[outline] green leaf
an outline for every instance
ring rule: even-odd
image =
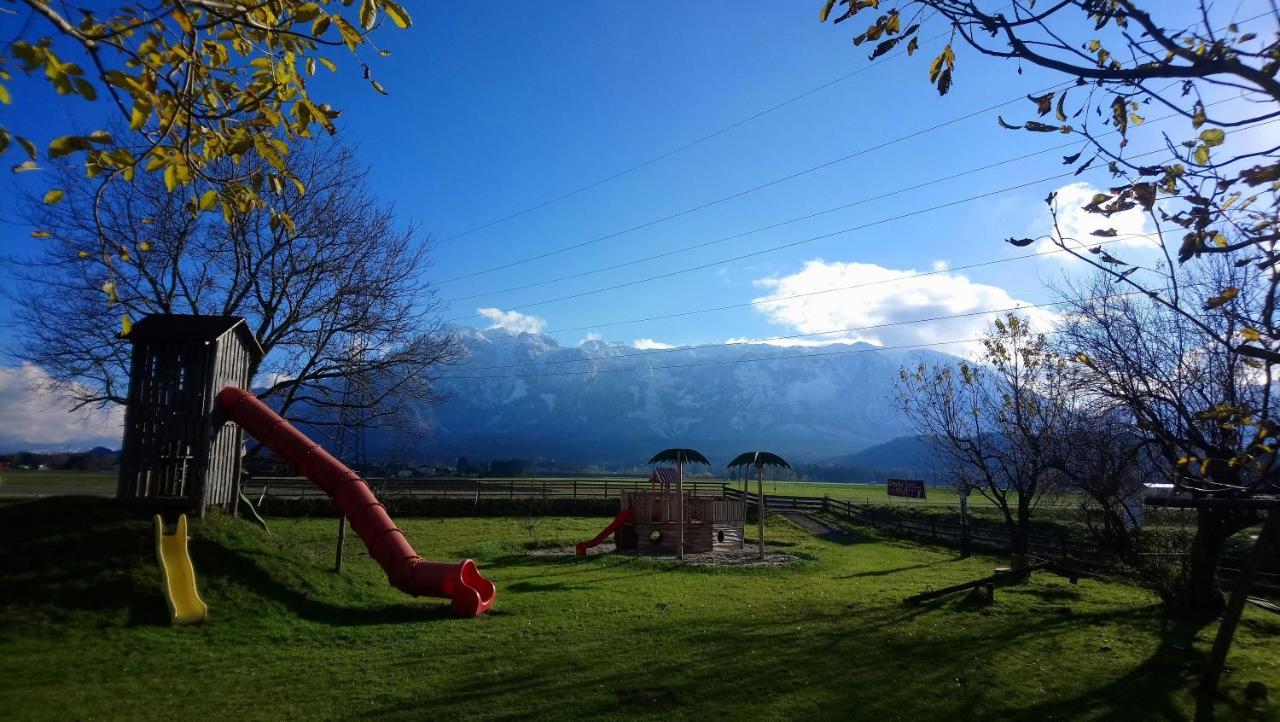
[[[6,104],[6,105],[11,103],[11,98],[10,94],[8,90],[4,85],[0,85],[0,103]]]
[[[359,15],[361,26],[366,30],[371,30],[376,22],[378,10],[374,0],[362,0]]]
[[[57,158],[69,155],[75,152],[87,150],[91,148],[91,144],[89,139],[81,136],[68,135],[57,138],[50,143],[48,149],[48,154],[50,158]]]
[[[829,17],[831,11],[835,4],[836,0],[826,0],[820,12],[820,22],[825,22]]]
[[[218,200],[218,194],[216,190],[207,190],[201,197],[199,201],[199,209],[202,211],[208,211],[212,210],[216,207]]]
[[[43,202],[50,205],[55,204],[61,201],[65,194],[63,190],[59,189],[48,190],[43,197]]]
[[[1209,147],[1205,145],[1198,145],[1194,151],[1193,160],[1200,165],[1207,165],[1210,161]]]
[[[1203,131],[1199,134],[1199,138],[1203,142],[1205,146],[1212,148],[1222,144],[1225,139],[1225,134],[1223,130],[1219,129],[1208,129]]]

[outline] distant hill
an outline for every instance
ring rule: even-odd
[[[931,484],[946,482],[940,476],[935,452],[925,437],[909,435],[898,437],[851,454],[829,458],[806,470],[810,476],[842,481],[882,481],[888,478],[920,478]]]

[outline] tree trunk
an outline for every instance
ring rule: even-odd
[[[1225,604],[1217,579],[1218,562],[1223,543],[1231,534],[1230,527],[1224,523],[1222,509],[1201,508],[1197,510],[1198,519],[1197,528],[1189,552],[1186,584],[1176,601],[1177,610],[1191,616],[1211,616],[1220,613]]]
[[[1257,540],[1245,563],[1227,606],[1197,690],[1196,722],[1211,722],[1215,719],[1214,709],[1223,670],[1250,588],[1272,545],[1277,538],[1277,512],[1270,511]]]

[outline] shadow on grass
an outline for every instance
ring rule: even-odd
[[[13,621],[33,612],[56,615],[64,611],[93,613],[121,620],[129,626],[168,626],[169,618],[155,558],[153,528],[143,513],[120,505],[111,500],[82,497],[60,497],[0,506],[0,584],[5,591],[5,606],[0,609],[0,620],[14,614]],[[260,563],[271,555],[234,550],[201,534],[190,543],[202,590],[221,587],[241,587],[256,595],[278,602],[306,620],[341,626],[418,622],[450,618],[448,600],[435,605],[424,603],[387,604],[349,607],[328,603],[283,581]]]
[[[208,539],[195,539],[192,543],[192,555],[199,560],[201,574],[207,579],[223,578],[226,582],[250,589],[257,594],[280,604],[302,619],[334,626],[357,626],[424,622],[452,618],[448,600],[440,600],[434,604],[409,602],[390,604],[373,604],[353,606],[337,605],[315,597],[316,592],[304,592],[284,582],[257,561],[264,554],[240,552]]]
[[[87,497],[57,497],[0,505],[0,565],[0,587],[5,590],[6,611],[22,614],[22,610],[68,610],[104,614],[123,614],[129,625],[168,624],[168,613],[159,590],[160,575],[154,561],[154,542],[151,525],[110,500]]]
[[[835,578],[842,579],[864,578],[871,577],[882,577],[913,570],[927,568],[943,564],[961,561],[961,556],[954,559],[942,560],[926,563],[903,566],[889,569],[863,571]]]
[[[518,665],[484,675],[460,675],[432,701],[439,709],[506,710],[521,717],[552,718],[564,712],[561,700],[574,699],[573,714],[580,717],[615,717],[645,711],[677,716],[829,718],[855,710],[857,719],[1067,719],[1182,718],[1190,668],[1199,664],[1199,656],[1179,649],[1194,636],[1195,630],[1166,624],[1157,609],[1124,606],[1065,617],[1025,614],[1001,624],[957,624],[960,612],[949,606],[929,609],[873,608],[838,611],[815,604],[791,609],[785,618],[744,620],[731,614],[693,619],[665,618],[637,623],[634,639],[654,641],[627,649],[631,665],[581,663],[565,656],[552,656],[535,665]],[[1158,646],[1147,660],[1135,667],[1094,662],[1085,668],[1093,679],[1115,673],[1114,679],[1092,688],[1065,672],[1077,668],[1064,662],[1060,699],[1037,704],[1018,673],[1026,654],[1045,655],[1065,644],[1079,643],[1081,631],[1101,627],[1117,637],[1161,629]],[[420,702],[407,696],[366,712],[374,718],[413,718],[421,714]],[[726,674],[725,660],[751,660],[750,664],[737,664]],[[608,652],[607,642],[583,652]],[[930,630],[922,634],[904,634],[904,629]]]

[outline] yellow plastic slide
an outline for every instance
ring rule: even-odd
[[[207,606],[199,596],[194,568],[188,550],[187,518],[185,514],[179,516],[174,534],[165,535],[163,520],[159,514],[154,517],[156,536],[156,553],[162,571],[165,594],[171,616],[171,622],[177,624],[190,624],[204,621],[207,616]]]

